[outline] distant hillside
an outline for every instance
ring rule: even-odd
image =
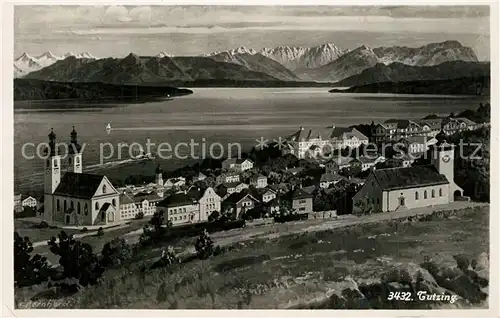
[[[415,48],[394,46],[390,47],[381,47],[373,48],[363,45],[353,50],[347,52],[331,62],[318,68],[303,70],[304,76],[312,80],[323,81],[339,81],[360,73],[364,70],[373,67],[378,63],[382,63],[386,65],[393,63],[400,63],[415,66],[431,66],[440,64],[449,61],[466,61],[477,62],[478,60],[473,50],[469,47],[463,46],[459,41],[446,41],[439,43],[431,43],[427,45]]]
[[[348,89],[333,89],[328,92],[334,93],[383,93],[406,94],[422,94],[445,95],[471,95],[490,96],[490,76],[484,76],[482,77],[468,77],[446,80],[407,81],[405,82],[389,82],[377,83],[359,86],[355,86]]]
[[[490,62],[477,62],[449,61],[437,65],[429,66],[413,66],[404,64],[397,62],[386,65],[380,62],[374,66],[364,70],[360,73],[349,77],[336,83],[340,87],[346,87],[366,85],[368,84],[386,82],[400,82],[422,80],[442,80],[466,77],[478,77],[490,75]]]
[[[101,83],[54,82],[29,79],[14,79],[14,101],[33,100],[41,101],[46,100],[66,100],[99,101],[110,101],[115,102],[122,101],[137,100],[137,99],[145,101],[153,99],[163,99],[171,97],[186,95],[194,93],[190,90],[177,88],[168,86],[146,86],[116,85]]]
[[[224,52],[209,57],[212,59],[219,62],[232,63],[244,66],[250,70],[264,73],[274,77],[280,80],[289,81],[296,81],[300,80],[294,73],[279,63],[274,60],[263,55],[258,53],[252,55],[247,53],[239,54],[233,54],[229,52]]]
[[[131,53],[123,59],[109,58],[97,60],[81,59],[69,57],[42,69],[28,74],[23,78],[68,82],[100,82],[113,84],[150,85],[163,85],[169,81],[189,81],[215,79],[238,80],[271,81],[277,81],[278,79],[262,72],[253,71],[242,65],[231,63],[218,62],[208,57],[141,57]]]

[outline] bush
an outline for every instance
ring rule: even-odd
[[[109,242],[104,245],[101,253],[102,257],[102,266],[118,266],[131,259],[132,257],[132,250],[124,238],[116,238]]]
[[[142,219],[144,218],[144,214],[141,210],[141,212],[139,212],[135,215],[134,219],[137,220]]]
[[[49,228],[49,224],[47,222],[43,221],[41,221],[38,226],[39,229],[44,229]]]
[[[151,267],[151,269],[163,267],[178,263],[180,263],[180,261],[177,257],[175,252],[172,246],[168,246],[167,250],[163,249],[162,251],[162,255],[160,259],[154,263]]]
[[[104,270],[97,257],[92,251],[92,247],[91,245],[74,240],[72,235],[67,235],[63,230],[58,236],[59,241],[57,242],[55,237],[52,237],[48,244],[50,251],[56,255],[60,256],[59,263],[63,269],[63,278],[77,278],[81,286],[96,285],[104,272]]]
[[[97,232],[97,236],[99,236],[99,237],[104,235],[104,231],[102,227],[100,227]]]
[[[84,233],[88,232],[88,228],[87,227],[83,227],[81,230],[82,233]]]
[[[200,236],[195,243],[195,248],[199,259],[206,259],[210,257],[213,253],[214,249],[214,245],[213,242],[209,236],[209,235],[206,229],[200,235]]]
[[[32,244],[27,236],[23,238],[16,232],[14,232],[14,282],[15,286],[20,287],[35,285],[47,280],[53,274],[53,270],[48,263],[45,257],[41,257],[38,253],[31,258],[30,254],[33,250]]]

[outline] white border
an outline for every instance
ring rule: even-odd
[[[500,163],[498,146],[500,139],[498,122],[500,118],[498,91],[492,91],[491,96],[492,133],[491,144],[491,171],[490,240],[490,266],[489,309],[479,310],[339,310],[332,311],[328,310],[220,310],[177,310],[167,313],[162,310],[15,310],[13,303],[13,279],[12,275],[13,259],[12,251],[13,235],[13,220],[11,211],[13,210],[13,104],[12,80],[13,68],[13,2],[2,4],[2,104],[0,108],[2,123],[1,127],[2,153],[0,160],[2,171],[2,179],[0,195],[2,206],[2,260],[0,264],[2,271],[2,317],[124,317],[141,316],[162,317],[166,315],[180,317],[204,316],[209,317],[253,317],[259,315],[273,317],[284,317],[292,315],[299,317],[329,317],[335,316],[352,317],[362,317],[366,316],[383,317],[499,317],[499,303],[500,295],[498,286],[499,280],[499,240],[500,222],[498,200],[500,196],[500,185],[499,170],[496,163]],[[357,0],[331,1],[317,0],[313,1],[295,0],[258,0],[248,1],[234,0],[204,1],[182,0],[174,1],[168,0],[160,1],[143,1],[140,5],[187,5],[192,4],[209,5],[334,5],[338,6],[367,5],[490,5],[490,32],[491,88],[500,87],[498,74],[499,68],[498,58],[499,54],[499,6],[498,1],[444,0],[430,1],[415,0],[411,1],[385,0],[367,1]],[[87,5],[91,4],[108,5],[139,5],[138,1],[125,0],[119,1],[96,1],[54,0],[38,1],[17,0],[14,5]]]

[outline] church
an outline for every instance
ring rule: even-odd
[[[429,165],[423,165],[399,168],[377,169],[372,171],[366,180],[363,186],[353,197],[353,214],[363,214],[369,211],[376,212],[386,212],[451,203],[457,199],[462,199],[463,191],[454,181],[454,145],[447,143],[443,132],[436,137],[439,141],[431,147],[428,153],[431,161]]]
[[[73,126],[66,156],[62,157],[56,142],[56,135],[52,128],[50,133],[48,146],[45,150],[46,157],[44,183],[44,205],[42,218],[49,223],[55,223],[68,225],[87,226],[106,225],[120,220],[119,205],[119,193],[105,175],[82,173],[83,165],[81,147],[78,143],[77,134]]]

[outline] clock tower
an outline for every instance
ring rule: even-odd
[[[459,192],[459,196],[462,196],[463,190],[455,184],[454,177],[454,158],[455,146],[446,142],[446,134],[442,131],[436,135],[437,143],[430,147],[431,163],[437,170],[438,172],[446,177],[449,183],[450,199],[453,199],[457,191]]]
[[[52,128],[50,134],[48,135],[49,139],[48,147],[45,150],[45,156],[46,154],[45,163],[44,190],[44,218],[48,221],[53,221],[53,210],[54,206],[53,201],[53,194],[55,191],[61,180],[61,159],[57,149],[56,140],[56,135]]]

